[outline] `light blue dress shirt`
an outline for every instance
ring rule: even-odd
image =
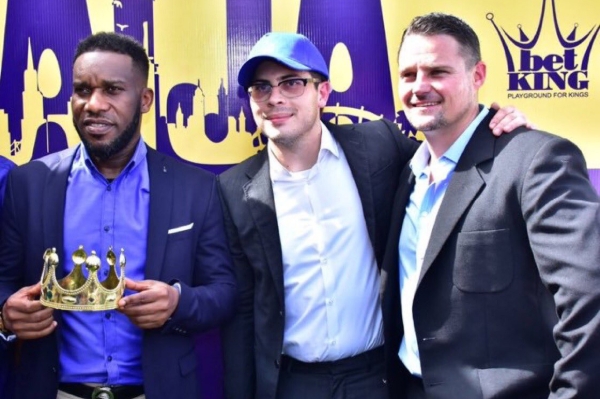
[[[413,375],[421,376],[421,370],[417,337],[414,325],[412,309],[425,254],[438,212],[458,161],[476,128],[488,113],[489,109],[480,106],[481,111],[466,129],[436,163],[430,162],[430,152],[427,143],[423,142],[410,162],[410,166],[415,177],[415,185],[407,205],[399,242],[399,264],[401,306],[404,334],[398,355],[406,367]]]

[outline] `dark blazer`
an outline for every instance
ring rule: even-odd
[[[269,172],[269,165],[267,149],[220,175],[219,179],[228,234],[233,255],[239,290],[239,303],[237,313],[233,321],[224,328],[223,337],[226,395],[230,399],[246,399],[250,398],[275,399],[283,341],[285,310],[283,284],[282,250],[280,242],[273,194]],[[345,153],[359,193],[370,239],[379,265],[382,260],[389,224],[393,196],[400,171],[415,151],[417,144],[401,135],[396,125],[386,120],[361,124],[340,126],[328,125],[329,129]],[[343,196],[345,193],[330,193],[334,196]]]
[[[148,148],[147,158],[151,193],[150,197],[148,237],[145,278],[167,282],[178,280],[182,288],[178,306],[171,319],[161,329],[144,330],[142,358],[146,398],[151,399],[178,398],[199,398],[193,334],[214,327],[228,319],[233,313],[236,292],[235,279],[223,224],[221,208],[214,176],[207,172],[184,164]],[[56,247],[60,258],[64,260],[63,247],[63,218],[70,211],[64,209],[67,179],[73,159],[74,149],[68,149],[14,169],[10,175],[6,191],[3,224],[3,235],[0,245],[0,303],[4,303],[9,296],[21,287],[35,284],[40,279],[43,253],[46,248]],[[16,397],[20,399],[55,399],[58,385],[58,335],[54,333],[44,338],[20,342],[20,362],[16,375]],[[194,222],[192,230],[169,235],[167,230]],[[60,312],[55,310],[59,331],[61,321]]]
[[[584,159],[578,148],[567,140],[546,133],[519,128],[510,134],[495,138],[488,129],[490,114],[479,126],[461,156],[440,208],[426,252],[413,307],[423,378],[428,398],[445,399],[487,399],[596,398],[600,391],[600,358],[597,354],[600,342],[600,209],[598,196],[589,181]],[[401,176],[384,263],[383,315],[390,388],[393,398],[405,398],[405,378],[397,355],[403,334],[400,305],[398,267],[398,243],[406,206],[414,184],[414,177],[407,167]]]

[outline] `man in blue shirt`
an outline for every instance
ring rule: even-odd
[[[154,93],[147,86],[149,63],[144,47],[129,37],[112,33],[100,33],[87,38],[78,45],[73,65],[73,93],[71,103],[74,123],[83,144],[17,168],[8,180],[0,246],[0,298],[4,333],[12,334],[21,341],[20,360],[15,372],[16,396],[21,399],[90,398],[94,391],[110,389],[116,398],[195,398],[199,396],[193,334],[218,326],[232,315],[235,296],[235,283],[214,175],[200,169],[185,165],[146,146],[140,132],[141,114],[150,111]],[[109,247],[125,248],[127,256],[127,290],[116,310],[93,312],[61,312],[45,307],[39,303],[42,256],[46,248],[55,247],[61,263],[57,269],[58,279],[73,268],[72,252],[81,244],[88,251],[95,250],[102,258]],[[98,277],[107,278],[107,268],[105,264]]]

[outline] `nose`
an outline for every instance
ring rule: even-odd
[[[413,86],[413,93],[416,94],[427,93],[431,88],[430,82],[428,77],[423,73],[417,73]]]
[[[281,94],[281,87],[279,86],[276,86],[272,87],[271,92],[269,99],[269,103],[275,104],[282,103],[286,97]]]
[[[108,103],[103,92],[99,89],[94,89],[89,96],[85,106],[86,110],[93,113],[104,111],[108,108]]]

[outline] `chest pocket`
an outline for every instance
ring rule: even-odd
[[[476,293],[490,293],[499,292],[507,288],[512,283],[514,272],[514,263],[510,243],[510,236],[508,228],[499,230],[477,231],[459,233],[457,240],[456,253],[453,274],[454,285],[461,291]]]

